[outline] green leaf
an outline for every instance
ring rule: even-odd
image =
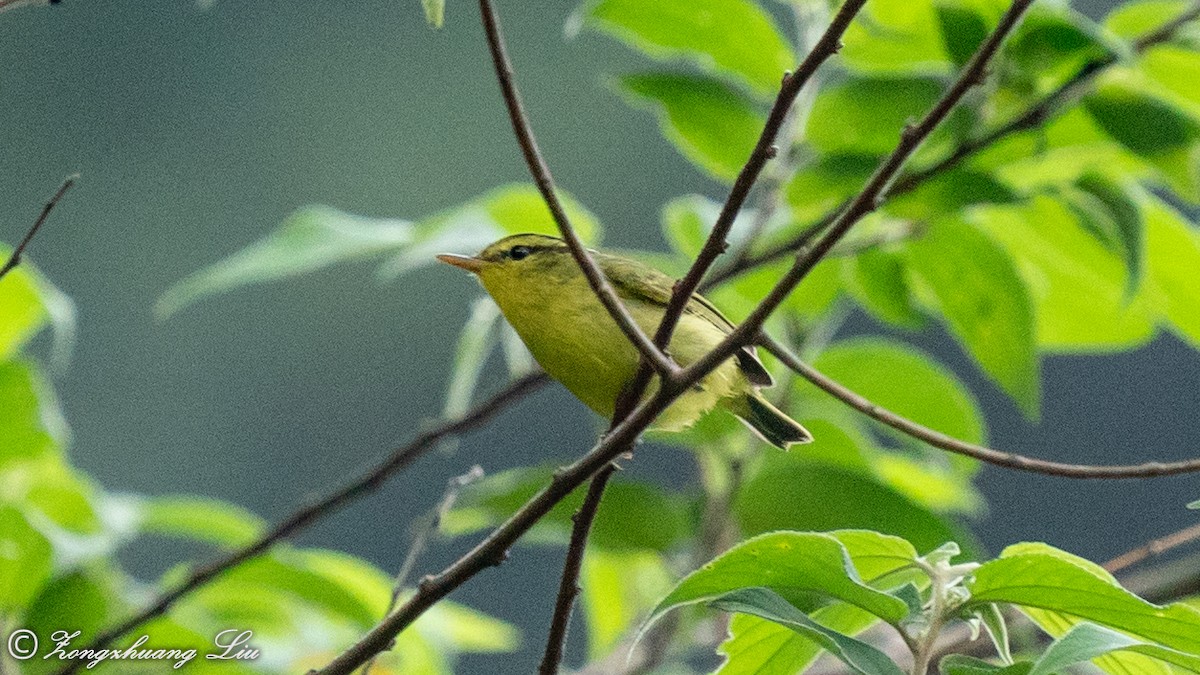
[[[762,95],[773,96],[778,89],[784,72],[795,67],[796,59],[768,13],[751,0],[659,0],[655,2],[636,0],[598,0],[585,9],[585,21],[656,59],[687,58],[706,70],[736,77]]]
[[[188,276],[164,292],[155,304],[155,313],[161,319],[165,319],[199,299],[254,284],[302,275],[340,262],[371,257],[411,244],[414,235],[411,223],[397,220],[377,220],[349,214],[327,206],[303,207],[290,216],[272,233],[221,261]]]
[[[872,249],[858,254],[846,268],[845,281],[848,292],[862,308],[881,321],[903,328],[918,329],[925,325],[925,318],[915,304],[908,280],[904,256],[888,250]]]
[[[1033,664],[1026,662],[1009,665],[995,665],[977,658],[961,654],[949,654],[938,663],[938,672],[944,675],[1026,675]]]
[[[506,653],[515,651],[520,646],[520,631],[510,624],[462,605],[450,602],[440,602],[422,617],[415,626],[424,635],[437,644],[456,652],[473,653]]]
[[[1000,558],[985,563],[974,572],[973,579],[967,585],[972,594],[967,607],[989,602],[1002,602],[1016,605],[1023,609],[1046,610],[1093,622],[1187,653],[1200,655],[1200,611],[1179,603],[1163,606],[1151,604],[1123,588],[1108,574],[1094,564],[1045,545],[1025,544],[1007,548]]]
[[[1200,76],[1200,53],[1193,49],[1187,49],[1163,44],[1147,50],[1138,62],[1138,68],[1165,91],[1165,96],[1185,107],[1194,116],[1200,113],[1200,94],[1194,84]]]
[[[31,525],[23,514],[14,507],[0,505],[0,613],[16,614],[36,596],[43,584],[50,578],[52,549],[45,536]]]
[[[1089,172],[1076,181],[1076,190],[1068,203],[1072,206],[1080,223],[1104,245],[1122,258],[1127,268],[1126,299],[1133,298],[1141,281],[1145,259],[1144,226],[1140,210],[1128,187],[1120,185],[1097,172]]]
[[[443,413],[446,418],[458,417],[470,408],[481,372],[498,339],[496,325],[500,318],[499,309],[490,297],[484,296],[474,300],[470,314],[460,333]]]
[[[991,31],[991,23],[976,8],[949,2],[935,2],[934,6],[944,45],[945,51],[955,66],[961,67],[966,63]]]
[[[665,73],[648,73],[619,77],[615,86],[631,105],[643,105],[657,112],[663,134],[692,162],[716,178],[732,182],[749,156],[761,131],[765,118],[761,110],[741,92],[713,78],[696,75]]]
[[[688,501],[648,484],[629,481],[613,481],[605,492],[603,506],[594,523],[590,543],[611,550],[665,550],[691,533],[693,526]],[[552,469],[544,467],[509,470],[488,476],[470,485],[462,491],[453,509],[441,519],[441,531],[454,536],[473,532],[499,524],[550,482]],[[526,540],[536,542],[564,542],[571,528],[571,517],[582,502],[584,491],[578,490],[560,503],[549,515],[541,520]]]
[[[974,614],[979,619],[996,649],[997,653],[1004,663],[1011,664],[1013,660],[1010,644],[1007,623],[1003,614],[999,607],[995,603],[975,608]]]
[[[511,184],[494,189],[477,198],[419,221],[415,226],[415,234],[411,243],[399,249],[399,253],[381,265],[379,276],[384,279],[391,279],[434,262],[436,254],[446,252],[476,252],[498,239],[511,234],[534,233],[559,236],[558,228],[540,193],[534,186],[526,184]],[[568,194],[560,190],[558,196],[575,231],[584,242],[597,244],[600,234],[600,225],[594,216]]]
[[[843,528],[867,528],[902,537],[922,549],[928,549],[950,540],[965,541],[965,533],[901,493],[871,476],[807,460],[802,453],[772,453],[764,458],[761,468],[745,480],[734,501],[734,514],[744,533],[753,534],[783,529],[796,530],[829,530]],[[839,504],[837,509],[830,508],[829,504]]]
[[[767,588],[779,593],[785,601],[800,607],[809,607],[820,598],[831,598],[849,603],[894,624],[908,615],[907,605],[901,600],[865,585],[855,569],[844,546],[834,536],[819,533],[773,532],[743,541],[686,577],[660,602],[647,620],[642,631],[666,612],[682,606],[711,601],[736,590],[754,587]]]
[[[872,530],[860,529],[843,529],[826,532],[844,546],[858,574],[871,582],[912,566],[918,557],[916,547],[906,539]]]
[[[1036,306],[1038,344],[1044,349],[1073,351],[1124,348],[1143,343],[1154,335],[1155,311],[1145,292],[1132,299],[1126,298],[1127,270],[1120,257],[1104,247],[1081,227],[1072,213],[1062,203],[1040,195],[1024,206],[983,208],[972,213],[972,219],[1012,256]],[[1148,273],[1154,274],[1153,254],[1148,252]],[[1147,249],[1151,251],[1153,230],[1149,230]],[[1145,209],[1149,229],[1150,211]]]
[[[816,642],[788,628],[755,616],[740,613],[732,618],[729,637],[718,650],[728,657],[719,670],[719,675],[791,675],[802,671],[822,653],[822,647]],[[827,533],[842,543],[859,575],[873,582],[891,578],[912,565],[917,556],[915,548],[903,539],[866,530],[840,530]],[[857,634],[879,621],[877,617],[852,605],[836,602],[815,609],[808,614],[816,623],[847,635]]]
[[[54,331],[51,356],[52,364],[63,370],[69,360],[75,333],[75,310],[71,299],[41,274],[33,264],[27,260],[0,279],[0,362],[13,358],[24,344],[49,322]],[[12,251],[0,242],[0,261],[7,260]]]
[[[57,405],[51,393],[32,364],[20,360],[0,363],[0,418],[0,471],[17,462],[35,459],[51,453],[60,445],[62,432]]]
[[[885,654],[868,644],[821,625],[799,610],[777,593],[767,588],[743,588],[709,601],[708,605],[716,610],[754,615],[785,626],[820,644],[824,649],[847,665],[852,672],[862,675],[903,675],[903,671]]]
[[[815,641],[778,623],[747,614],[735,614],[730,623],[730,637],[718,648],[727,658],[714,675],[793,675],[803,671],[823,653],[823,648]],[[820,607],[809,613],[813,620],[826,627],[848,635],[859,633],[878,622],[878,618],[856,607],[841,602]]]
[[[1040,398],[1040,368],[1035,342],[1034,308],[1024,283],[1006,252],[981,233],[958,219],[946,219],[934,225],[924,238],[909,247],[909,265],[914,275],[929,291],[933,305],[941,314],[950,330],[987,374],[1018,403],[1027,416],[1035,419],[1039,416]]]
[[[908,120],[920,118],[941,94],[942,86],[937,80],[926,78],[869,78],[857,77],[823,88],[815,99],[807,130],[807,138],[814,148],[825,154],[851,155],[856,154],[881,155],[890,152],[896,145],[901,128]]]
[[[877,157],[868,154],[823,155],[811,163],[800,168],[787,186],[787,195],[794,220],[805,227],[823,217],[861,189],[878,163]],[[782,234],[786,236],[798,234],[786,229]]]
[[[98,535],[103,539],[105,529],[110,534],[124,534],[123,530],[107,522],[102,523],[99,517],[98,510],[93,504],[97,497],[96,491],[87,479],[66,463],[61,455],[49,455],[34,463],[25,466],[25,471],[18,470],[17,476],[23,474],[26,481],[24,494],[17,498],[23,502],[28,516],[36,512],[47,519],[43,532],[49,536],[49,528],[61,529],[66,537],[73,535]],[[12,491],[20,495],[20,489]],[[49,537],[57,545],[55,537]]]
[[[685,262],[675,270],[668,264],[663,264],[658,260],[647,258],[645,252],[630,252],[631,256],[640,258],[645,262],[661,269],[670,274],[681,276],[701,249],[718,218],[723,205],[707,197],[696,194],[687,194],[675,198],[665,204],[662,210],[662,232],[672,249],[680,253]],[[756,215],[754,211],[745,209],[735,217],[727,238],[732,247],[741,246],[752,231],[752,226]],[[678,257],[671,260],[678,264]]]
[[[1090,623],[1080,623],[1048,647],[1042,655],[1034,664],[1028,675],[1052,675],[1074,665],[1085,663],[1101,656],[1118,651],[1132,651],[1178,667],[1193,673],[1200,673],[1200,655],[1187,653],[1132,638],[1124,634]]]
[[[106,624],[111,608],[119,607],[119,594],[114,584],[105,579],[103,573],[75,571],[53,579],[42,588],[35,599],[29,605],[22,619],[22,626],[31,630],[44,639],[55,631],[69,628],[73,631],[78,630],[82,633],[76,640],[77,645],[89,642],[99,629]]]
[[[1154,199],[1145,206],[1147,233],[1147,263],[1149,279],[1157,291],[1158,308],[1170,329],[1196,346],[1200,346],[1200,280],[1200,233],[1170,206]]]
[[[250,592],[254,589],[278,593],[283,597],[300,602],[331,620],[348,623],[356,628],[366,630],[373,626],[383,614],[391,593],[391,583],[387,575],[359,560],[338,552],[312,550],[278,549],[270,556],[251,560],[229,571],[217,582],[197,592],[201,600],[233,590],[238,593]]]
[[[614,551],[598,547],[590,547],[585,556],[581,573],[582,604],[586,617],[589,660],[597,660],[611,653],[639,619],[670,589],[672,577],[660,554],[649,551]]]
[[[920,222],[932,221],[946,214],[963,212],[977,205],[1016,203],[1020,198],[994,174],[958,168],[937,175],[922,182],[918,188],[911,192],[889,200],[886,209],[889,214]]]
[[[1127,40],[1137,39],[1157,29],[1180,15],[1191,6],[1186,0],[1144,0],[1136,2],[1127,2],[1116,6],[1104,20],[1104,27],[1116,35]]]
[[[917,348],[883,338],[863,337],[838,342],[820,355],[813,364],[817,369],[870,400],[901,415],[954,437],[973,443],[984,442],[984,422],[975,399],[951,371]],[[804,381],[797,385],[805,395],[817,396],[816,388]]]
[[[0,280],[0,361],[9,360],[46,323],[47,315],[31,271],[23,265],[12,270]],[[0,245],[0,261],[6,260],[10,254],[4,246]]]
[[[1196,500],[1187,504],[1186,507],[1191,510],[1200,510],[1200,500]]]
[[[860,72],[944,74],[950,72],[950,62],[943,43],[939,20],[932,2],[915,3],[904,0],[873,0],[867,3],[854,22],[850,24],[843,38],[844,46],[839,55],[849,69]]]
[[[1035,5],[1028,11],[1005,47],[1005,58],[1011,62],[1017,78],[1026,77],[1032,79],[1035,90],[1044,91],[1059,85],[1090,61],[1104,57],[1121,48],[1118,43],[1109,44],[1102,30],[1084,15],[1065,6]]]
[[[1084,97],[1083,105],[1103,130],[1119,143],[1135,154],[1155,160],[1164,160],[1179,151],[1185,151],[1195,140],[1200,130],[1197,122],[1176,107],[1126,83],[1115,81],[1107,83]]]
[[[444,23],[445,0],[421,0],[422,5],[427,23],[434,28],[441,28]]]
[[[148,498],[140,504],[141,517],[139,527],[142,532],[208,542],[226,548],[236,548],[244,546],[261,536],[265,529],[265,520],[236,505],[211,498],[196,496],[166,496]]]

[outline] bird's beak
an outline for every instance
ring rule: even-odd
[[[435,257],[441,261],[468,271],[477,274],[482,270],[483,262],[480,258],[455,254],[440,254]]]

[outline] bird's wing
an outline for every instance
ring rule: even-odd
[[[634,260],[599,253],[596,261],[621,297],[635,299],[665,307],[670,299],[675,279],[650,266]],[[710,301],[698,294],[694,294],[685,309],[686,313],[708,321],[724,333],[729,334],[736,327]],[[758,357],[754,346],[741,348],[735,355],[742,371],[754,385],[767,387],[773,385],[773,379]]]

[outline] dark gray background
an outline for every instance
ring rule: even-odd
[[[263,3],[226,0],[207,12],[184,0],[145,2],[91,0],[0,15],[0,238],[14,242],[63,175],[77,170],[84,176],[32,248],[32,257],[77,303],[81,325],[74,364],[56,383],[74,433],[73,461],[111,490],[156,493],[193,492],[233,500],[274,520],[383,455],[439,410],[457,330],[478,288],[452,269],[426,269],[385,286],[375,283],[370,265],[351,265],[206,301],[161,324],[152,320],[150,305],[169,284],[261,237],[297,206],[318,201],[364,215],[416,218],[526,175],[500,104],[473,3],[451,1],[444,31],[427,29],[416,0]],[[668,197],[695,190],[720,199],[724,190],[695,172],[660,139],[651,116],[630,111],[602,86],[602,74],[644,67],[642,59],[596,34],[564,41],[561,28],[571,3],[504,3],[502,9],[521,83],[545,152],[560,182],[602,217],[610,246],[661,248],[657,210]],[[1032,427],[972,367],[942,334],[918,337],[966,377],[986,406],[992,439],[999,447],[1063,461],[1122,463],[1197,454],[1200,369],[1194,352],[1169,336],[1131,354],[1046,358],[1044,420]],[[408,544],[407,521],[436,502],[446,478],[477,462],[489,470],[575,456],[594,439],[595,418],[557,387],[537,395],[464,442],[456,455],[431,456],[369,498],[304,534],[303,544],[349,550],[393,571]],[[1103,483],[1060,480],[987,468],[979,480],[992,508],[976,529],[992,550],[1020,540],[1042,540],[1099,560],[1195,519],[1181,505],[1200,496],[1195,478]],[[522,653],[487,665],[488,672],[527,672],[540,650],[561,552],[520,548],[509,564],[468,585],[453,597],[522,625],[528,631]],[[689,477],[692,462],[676,450],[641,452],[630,472],[680,483]],[[147,543],[129,559],[142,572],[160,569],[178,549]],[[423,561],[427,571],[451,559],[468,541],[438,545]]]

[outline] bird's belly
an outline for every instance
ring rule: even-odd
[[[589,294],[580,294],[586,301],[579,303],[560,301],[541,303],[537,312],[505,311],[505,315],[543,369],[562,384],[586,405],[606,419],[612,416],[617,398],[636,372],[639,354],[603,307]],[[728,361],[694,387],[682,395],[657,419],[654,427],[665,431],[682,430],[734,391],[741,377],[733,361]],[[686,366],[698,359],[722,338],[724,334],[702,319],[686,315],[676,330],[669,351],[680,365]],[[653,334],[661,317],[661,308],[628,300],[627,307],[646,334]],[[658,389],[656,380],[650,391]]]

